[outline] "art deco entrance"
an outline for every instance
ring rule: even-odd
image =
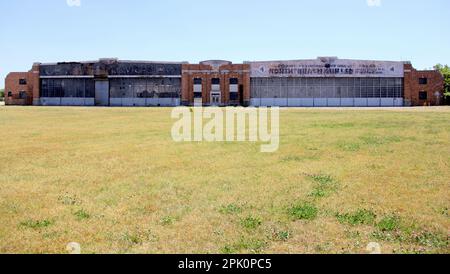
[[[220,78],[213,78],[211,82],[211,96],[210,105],[213,106],[220,106],[221,104],[221,91],[220,82]]]

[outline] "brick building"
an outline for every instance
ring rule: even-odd
[[[211,60],[213,61],[205,61],[198,64],[186,64],[182,65],[182,98],[181,100],[183,105],[208,105],[212,106],[233,105],[243,105],[248,106],[250,102],[250,66],[245,64],[233,64],[227,61]]]
[[[16,72],[8,74],[5,80],[5,105],[90,106],[176,106],[180,105],[237,106],[325,107],[340,106],[349,107],[408,106],[441,105],[443,98],[444,77],[437,71],[418,71],[408,62],[357,60],[347,60],[334,57],[320,57],[316,59],[306,60],[247,62],[239,64],[218,60],[205,61],[198,64],[183,62],[120,61],[116,59],[104,59],[88,62],[68,62],[48,64],[35,63],[29,72]]]

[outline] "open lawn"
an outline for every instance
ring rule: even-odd
[[[169,133],[174,122],[170,117],[170,108],[82,108],[2,107],[0,113],[0,253],[64,253],[66,244],[73,241],[81,244],[84,253],[364,253],[368,242],[379,242],[384,253],[450,253],[448,238],[450,227],[450,108],[372,110],[340,109],[286,109],[281,111],[281,143],[278,153],[262,154],[258,143],[174,143]]]

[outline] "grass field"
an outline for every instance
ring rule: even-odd
[[[448,242],[450,223],[449,215],[450,197],[450,108],[373,110],[299,109],[281,110],[281,144],[278,153],[260,154],[260,143],[174,143],[169,135],[172,125],[169,108],[78,108],[0,107],[0,253],[64,253],[67,242],[79,242],[85,253],[364,253],[368,242],[379,242],[384,253],[450,253]]]

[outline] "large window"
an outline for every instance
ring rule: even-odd
[[[93,79],[42,79],[41,82],[40,97],[56,97],[79,98],[93,98],[95,95],[95,84]]]
[[[213,86],[214,85],[219,85],[220,83],[220,78],[212,78],[211,82]]]
[[[288,78],[275,77],[271,78],[251,78],[251,94],[252,98],[341,98],[399,98],[403,97],[403,82],[402,78]]]
[[[19,85],[26,85],[27,83],[26,79],[19,79]]]

